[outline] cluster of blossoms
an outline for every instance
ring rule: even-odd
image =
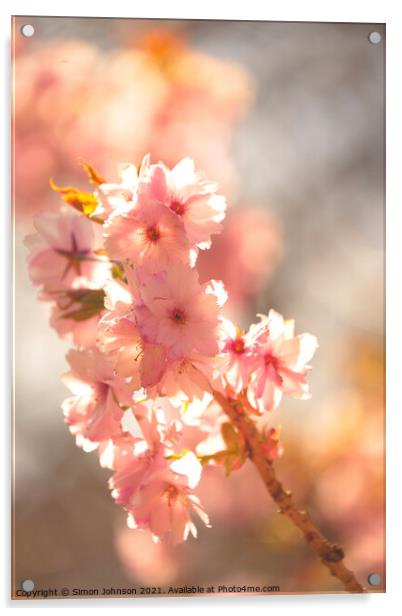
[[[53,210],[52,194],[48,189],[48,177],[66,178],[74,184],[80,181],[80,170],[76,162],[79,156],[89,160],[109,177],[113,177],[118,162],[122,160],[141,160],[144,152],[150,152],[153,160],[162,160],[171,167],[190,151],[198,166],[218,181],[226,195],[237,195],[238,180],[229,153],[234,130],[247,111],[255,95],[255,80],[244,67],[231,61],[220,59],[194,48],[179,25],[137,31],[134,24],[125,25],[116,23],[116,46],[108,50],[79,39],[28,40],[21,37],[16,24],[14,40],[15,60],[14,106],[15,194],[17,224],[25,227],[35,213]],[[281,230],[269,209],[247,202],[231,208],[222,233],[209,251],[203,251],[197,265],[202,281],[214,277],[222,279],[230,296],[224,310],[235,318],[245,305],[257,295],[266,283],[282,254]],[[248,228],[248,232],[240,235],[238,229]]]
[[[257,421],[278,405],[283,394],[302,399],[308,398],[308,363],[316,350],[316,338],[310,334],[294,335],[294,324],[272,310],[244,332],[221,314],[227,297],[222,283],[213,279],[201,285],[196,264],[199,252],[210,248],[212,236],[221,232],[226,209],[226,199],[217,193],[219,187],[195,170],[193,161],[186,157],[171,170],[161,163],[152,164],[146,155],[139,169],[129,163],[119,167],[119,183],[107,183],[90,165],[84,165],[96,190],[92,193],[53,185],[65,202],[57,212],[39,215],[35,220],[36,233],[25,240],[30,251],[28,262],[32,282],[40,288],[40,298],[51,306],[51,325],[76,347],[67,354],[70,370],[62,378],[73,395],[62,403],[65,420],[78,445],[86,451],[98,450],[100,465],[113,471],[108,483],[114,500],[125,508],[130,528],[149,529],[156,540],[169,536],[174,543],[185,540],[190,533],[196,537],[195,514],[208,526],[208,516],[194,491],[199,482],[204,464],[223,464],[227,473],[241,467],[248,456],[243,436],[230,421],[216,400],[218,392],[231,400],[242,400],[252,420]],[[261,429],[261,449],[270,461],[281,453],[277,428]]]

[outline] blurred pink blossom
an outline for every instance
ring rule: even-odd
[[[81,157],[100,169],[109,182],[113,182],[116,165],[121,161],[133,161],[138,165],[144,152],[150,152],[154,160],[163,160],[172,167],[181,158],[190,154],[200,166],[219,180],[227,192],[235,179],[228,153],[233,128],[252,101],[254,86],[253,81],[243,68],[235,64],[215,59],[192,49],[183,42],[176,44],[176,34],[157,31],[149,34],[137,47],[122,47],[109,51],[102,51],[94,45],[77,40],[22,41],[15,58],[16,67],[14,121],[16,213],[18,217],[33,211],[50,207],[48,181],[50,177],[69,178],[76,183],[82,179],[77,168],[77,160]]]
[[[226,314],[235,320],[242,316],[243,311],[248,303],[253,301],[270,279],[274,270],[280,261],[282,256],[283,248],[281,228],[275,217],[264,209],[253,206],[228,208],[223,231],[221,235],[214,237],[210,250],[201,252],[198,257],[197,264],[201,280],[207,280],[212,277],[222,280],[229,295],[228,305],[226,307]]]

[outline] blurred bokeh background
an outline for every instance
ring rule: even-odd
[[[153,544],[149,535],[126,529],[124,511],[113,503],[107,488],[108,472],[99,468],[96,455],[79,451],[64,424],[60,406],[67,392],[59,380],[67,347],[48,326],[48,307],[39,303],[27,275],[23,237],[32,230],[33,214],[58,207],[58,197],[49,189],[49,177],[61,184],[88,186],[77,161],[81,156],[114,182],[117,162],[139,162],[146,152],[172,166],[183,156],[191,156],[211,179],[218,179],[230,205],[224,231],[200,263],[203,275],[223,279],[231,295],[227,313],[244,326],[271,307],[296,320],[297,332],[309,331],[318,336],[320,345],[311,375],[312,400],[302,402],[285,400],[272,415],[272,425],[282,424],[283,457],[277,463],[278,474],[326,535],[346,549],[347,563],[365,584],[371,572],[379,572],[384,587],[384,86],[385,30],[381,24],[352,24],[184,21],[16,17],[14,48],[15,242],[15,438],[14,567],[16,584],[29,577],[37,588],[186,584],[280,585],[283,592],[339,591],[338,582],[330,577],[286,519],[279,516],[251,464],[226,479],[221,469],[208,467],[198,492],[211,516],[212,529],[200,529],[200,537],[177,547]],[[20,27],[27,22],[36,27],[32,39],[21,36]],[[379,31],[384,40],[376,45],[369,43],[368,33]]]

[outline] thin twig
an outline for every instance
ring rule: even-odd
[[[344,553],[342,548],[327,541],[314,525],[307,511],[297,509],[293,501],[291,492],[284,489],[281,482],[277,479],[273,462],[265,456],[261,447],[261,436],[245,409],[247,402],[239,400],[231,400],[218,391],[214,391],[214,397],[245,439],[249,452],[249,457],[255,465],[271,496],[279,508],[280,513],[285,514],[298,529],[302,532],[307,543],[324,565],[328,568],[332,575],[336,577],[343,583],[345,590],[352,592],[366,592],[357,580],[353,572],[344,565]]]

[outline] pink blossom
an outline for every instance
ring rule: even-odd
[[[146,324],[151,317],[149,309],[142,302],[141,296],[136,286],[138,282],[132,274],[132,269],[127,269],[129,284],[125,301],[113,302],[110,297],[110,285],[105,287],[106,294],[105,305],[113,309],[106,312],[100,321],[98,343],[111,359],[118,374],[132,379],[134,388],[142,387],[149,388],[156,387],[156,391],[163,395],[179,400],[190,399],[195,396],[202,397],[205,391],[210,389],[209,381],[212,377],[212,369],[211,358],[195,352],[178,359],[168,355],[166,345],[156,341],[155,332],[150,331]],[[220,286],[218,284],[207,287],[209,292],[218,294],[224,300],[224,295]],[[136,303],[129,289],[133,289],[133,295],[137,294]],[[144,276],[141,283],[144,284]]]
[[[210,247],[212,234],[220,233],[222,229],[221,221],[225,218],[226,202],[224,197],[216,194],[217,186],[216,182],[209,182],[201,172],[196,172],[193,160],[187,157],[178,163],[171,171],[163,164],[150,165],[149,179],[139,184],[139,192],[145,196],[151,202],[155,201],[163,204],[173,212],[183,223],[190,245],[204,249]]]
[[[143,446],[138,441],[131,454],[124,459],[109,482],[113,497],[117,503],[123,505],[128,513],[128,524],[131,528],[150,529],[155,540],[169,536],[174,544],[185,540],[190,532],[196,537],[196,528],[191,518],[191,511],[196,512],[206,525],[210,524],[208,518],[195,495],[191,491],[198,483],[201,473],[201,466],[194,454],[189,452],[172,462],[166,457],[165,442],[169,447],[177,438],[177,424],[160,426],[155,412],[141,405],[133,410],[144,437]]]
[[[50,323],[61,337],[79,346],[87,347],[95,345],[97,336],[97,325],[104,308],[103,300],[104,294],[102,287],[111,279],[111,265],[109,261],[95,252],[102,247],[102,233],[99,225],[92,222],[71,208],[64,205],[56,214],[46,213],[35,217],[35,225],[38,232],[27,237],[25,243],[29,247],[28,268],[33,283],[41,287],[40,300],[51,304],[51,316]]]
[[[107,311],[99,324],[99,335],[98,342],[103,351],[107,353],[113,362],[116,372],[121,375],[127,377],[138,377],[136,380],[139,388],[139,362],[142,351],[142,340],[135,322],[135,315],[124,306],[120,306],[113,311]]]
[[[72,287],[78,277],[86,279],[99,286],[104,283],[108,275],[110,264],[106,261],[96,257],[95,251],[102,246],[102,233],[99,225],[93,223],[70,207],[66,206],[58,209],[57,213],[44,213],[35,217],[34,222],[37,233],[27,236],[25,243],[29,249],[28,266],[31,279],[34,285],[39,286],[49,292],[63,288]]]
[[[168,347],[168,356],[172,359],[185,358],[191,351],[196,351],[204,355],[213,356],[218,350],[216,332],[218,321],[219,307],[218,303],[219,299],[210,285],[200,285],[198,281],[198,275],[196,270],[182,264],[178,264],[165,271],[150,275],[144,275],[141,280],[140,292],[143,302],[142,310],[138,312],[138,326],[144,337],[150,341],[162,344]]]
[[[197,514],[206,526],[210,526],[209,519],[197,496],[193,494],[179,474],[167,472],[165,474],[157,476],[149,483],[133,495],[130,501],[129,508],[128,525],[132,528],[149,528],[153,535],[154,539],[169,538],[174,545],[186,540],[190,533],[196,538],[197,530],[191,516],[192,511]],[[195,455],[190,453],[186,456]]]
[[[167,422],[164,411],[154,404],[154,400],[139,399],[134,393],[131,402],[131,407],[127,409],[122,417],[120,434],[111,437],[108,441],[101,444],[99,450],[101,466],[118,471],[131,468],[144,461],[145,457],[147,462],[156,461],[161,462],[163,469],[165,464],[164,460],[166,455],[173,453],[173,446],[178,443],[181,433],[181,423],[175,420]]]
[[[130,209],[119,215],[109,217],[104,226],[106,249],[110,257],[120,260],[129,260],[137,267],[143,266],[152,271],[163,268],[175,261],[189,262],[189,243],[182,222],[175,214],[158,202],[142,199],[140,195],[138,202]]]
[[[122,302],[116,298],[111,299],[111,293],[115,293],[116,285],[107,285],[105,305],[112,309],[106,312],[99,323],[98,332],[98,343],[102,350],[107,353],[113,364],[114,368],[119,375],[130,379],[130,384],[133,389],[137,389],[141,387],[152,387],[158,383],[165,369],[166,359],[166,350],[162,345],[145,342],[142,337],[136,323],[136,314],[130,301],[132,297],[128,289],[125,290],[127,295]]]
[[[248,334],[245,334],[229,320],[221,317],[221,321],[220,334],[222,347],[221,354],[218,359],[217,364],[219,371],[224,382],[229,384],[235,393],[239,393],[247,387],[253,370],[256,366],[257,362],[257,358],[254,349],[254,345]]]
[[[284,321],[283,317],[272,309],[267,316],[260,315],[260,323],[250,326],[249,335],[256,345],[256,352],[258,356],[258,364],[252,375],[248,391],[248,398],[253,407],[261,412],[277,407],[284,394],[300,399],[308,399],[310,395],[307,380],[307,375],[310,368],[307,363],[313,356],[317,347],[317,338],[309,334],[302,334],[294,337],[294,321]]]
[[[150,158],[148,154],[143,160],[138,173],[135,165],[128,163],[118,165],[118,172],[121,182],[119,183],[104,183],[100,184],[94,194],[99,199],[99,204],[93,215],[104,220],[110,215],[114,216],[125,212],[132,208],[137,200],[137,191],[139,179],[143,177],[149,168]]]
[[[136,193],[138,178],[137,170],[135,166],[131,164],[119,165],[118,170],[119,176],[121,180],[120,184],[114,183],[106,183],[100,184],[95,192],[95,195],[99,201],[99,203],[93,215],[99,218],[105,219],[113,212],[121,212],[129,208],[136,199]]]
[[[114,377],[112,368],[106,357],[96,348],[83,351],[71,350],[66,357],[72,369],[63,376],[62,380],[74,395],[64,401],[62,406],[66,422],[71,432],[76,438],[77,445],[82,447],[87,451],[96,448],[99,443],[120,434],[121,430],[120,422],[123,412],[120,405],[130,403],[130,393],[123,381]]]
[[[107,440],[100,442],[98,450],[100,467],[115,470],[123,467],[127,461],[133,454],[135,447],[138,443],[143,441],[143,437],[139,438],[133,436],[129,431],[121,429],[120,433]]]
[[[131,416],[131,424],[129,421],[130,417],[125,418],[125,424],[127,428],[132,430],[134,436],[142,436],[144,444],[144,448],[151,451],[153,456],[160,453],[167,454],[173,453],[173,448],[178,442],[181,436],[181,423],[175,420],[166,421],[166,406],[161,399],[151,399],[144,402],[136,402],[131,410],[126,413]]]
[[[204,397],[205,393],[211,391],[211,384],[214,366],[210,358],[194,352],[183,358],[169,362],[161,378],[157,389],[161,395],[168,396],[172,403],[180,406],[183,402],[196,399],[200,400]]]

